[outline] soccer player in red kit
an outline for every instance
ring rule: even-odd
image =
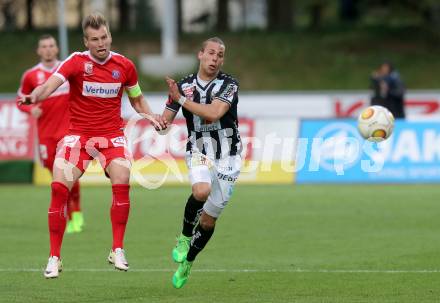
[[[69,126],[69,111],[68,107],[69,93],[69,83],[66,82],[53,93],[52,93],[43,104],[28,105],[16,104],[20,110],[29,114],[36,118],[38,127],[39,155],[43,165],[52,172],[58,142],[67,134]],[[42,35],[38,41],[37,54],[40,59],[40,63],[29,69],[23,74],[18,94],[17,101],[24,95],[31,93],[33,89],[42,84],[49,78],[58,67],[60,63],[57,56],[59,52],[55,38],[50,35]],[[83,224],[83,217],[80,206],[80,197],[79,182],[75,182],[70,192],[68,206],[67,204],[68,219],[67,232],[80,232]]]
[[[50,239],[50,255],[44,274],[45,278],[57,278],[62,268],[60,253],[66,221],[64,210],[68,197],[69,189],[81,176],[92,159],[97,158],[111,180],[113,197],[110,214],[112,227],[113,242],[108,260],[117,269],[126,271],[129,267],[123,247],[123,241],[130,208],[129,185],[131,158],[123,131],[123,121],[121,117],[121,101],[123,90],[127,92],[131,105],[136,111],[152,121],[155,121],[156,129],[166,129],[166,122],[162,117],[152,113],[142,94],[134,64],[127,58],[110,50],[112,39],[106,20],[101,14],[95,13],[85,17],[82,25],[85,45],[88,51],[73,53],[61,64],[53,75],[43,84],[34,89],[31,94],[21,98],[23,103],[35,103],[43,100],[65,82],[69,80],[71,96],[69,101],[70,109],[70,123],[69,134],[64,137],[62,146],[57,153],[53,172],[52,193],[48,216]]]

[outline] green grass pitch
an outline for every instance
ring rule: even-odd
[[[171,278],[176,266],[171,259],[171,250],[180,227],[184,204],[189,193],[189,186],[163,187],[155,191],[133,186],[131,195],[132,205],[125,245],[130,266],[130,272],[117,272],[105,262],[111,243],[109,212],[111,193],[110,187],[82,187],[82,197],[86,226],[82,233],[65,235],[62,253],[64,270],[59,279],[45,280],[42,274],[48,256],[47,209],[50,192],[48,187],[1,185],[0,193],[0,302],[226,302],[230,303],[253,302],[440,302],[440,189],[439,185],[359,185],[329,186],[319,185],[253,186],[237,185],[231,201],[219,221],[213,238],[195,262],[188,284],[180,290],[172,289]]]

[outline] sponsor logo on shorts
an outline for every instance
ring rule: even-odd
[[[117,97],[121,87],[121,83],[106,83],[92,82],[84,81],[83,84],[83,90],[82,94],[85,96],[88,96],[104,98],[112,98]]]
[[[235,182],[237,179],[237,177],[231,176],[225,174],[219,173],[217,173],[217,178],[220,180],[222,180],[230,182]]]
[[[70,147],[74,147],[80,138],[80,136],[74,135],[68,135],[70,136],[65,136],[63,141],[64,145]]]
[[[122,147],[126,146],[126,141],[125,137],[121,136],[119,137],[118,137],[111,139],[111,141],[113,145],[113,146],[118,147],[122,146]]]

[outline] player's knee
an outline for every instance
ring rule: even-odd
[[[130,172],[130,170],[126,169],[117,169],[119,170],[114,169],[112,170],[107,170],[107,172],[110,178],[112,184],[129,184]]]
[[[200,219],[199,223],[202,228],[203,229],[208,231],[209,230],[213,230],[215,226],[216,222],[216,219],[212,217],[205,214],[201,216]]]
[[[198,185],[194,185],[192,189],[192,193],[195,199],[199,201],[206,201],[211,192],[211,188],[209,184],[196,184]]]

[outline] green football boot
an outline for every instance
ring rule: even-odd
[[[81,232],[84,224],[84,218],[82,212],[78,211],[79,212],[73,212],[72,215],[72,220],[74,223],[74,227],[75,225],[76,232]]]
[[[67,221],[66,229],[65,232],[68,234],[75,233],[75,228],[73,220],[71,220]]]
[[[193,262],[190,262],[185,259],[182,263],[180,263],[178,268],[174,275],[172,280],[173,286],[177,289],[183,287],[186,283],[189,277],[191,269]]]
[[[191,237],[187,237],[182,234],[179,234],[181,235],[177,237],[177,243],[175,247],[172,252],[172,256],[174,261],[178,263],[182,263],[186,258],[186,256],[189,250],[190,245]]]

